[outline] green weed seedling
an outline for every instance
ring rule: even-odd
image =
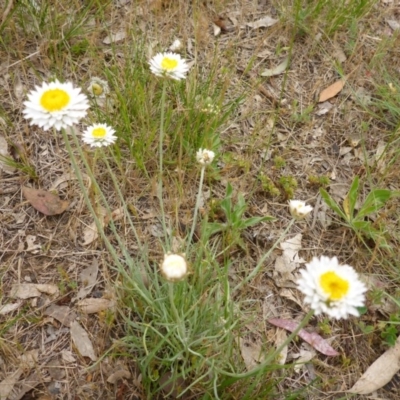
[[[372,222],[365,218],[384,207],[387,202],[391,197],[393,193],[387,189],[373,189],[368,195],[357,213],[355,213],[355,208],[359,193],[359,178],[355,177],[350,188],[350,189],[343,202],[343,206],[341,208],[324,188],[320,188],[320,193],[327,205],[343,219],[345,220],[347,226],[356,232],[356,234],[369,238],[380,244],[381,247],[388,247],[382,231],[374,227]]]
[[[246,229],[264,221],[271,221],[273,218],[269,216],[244,218],[242,218],[247,208],[247,205],[243,195],[240,193],[238,194],[236,204],[234,204],[232,197],[233,190],[232,186],[228,182],[225,197],[220,203],[220,207],[224,215],[226,222],[207,222],[206,227],[206,231],[208,236],[221,232],[225,234],[224,237],[227,246],[231,247],[238,244],[241,248],[245,249],[244,243],[241,237],[241,233]]]

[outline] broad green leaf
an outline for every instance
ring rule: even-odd
[[[356,176],[352,183],[352,184],[349,191],[346,196],[343,202],[343,208],[349,220],[353,219],[354,211],[358,195],[359,184],[359,180],[358,176]]]
[[[327,205],[340,216],[345,220],[348,221],[348,219],[346,215],[339,206],[328,193],[325,189],[321,188],[320,187],[320,192],[321,196],[324,200]]]
[[[228,221],[231,221],[232,215],[232,195],[233,189],[230,183],[227,184],[226,192],[224,200],[221,201],[220,205],[222,209],[223,209]]]
[[[392,191],[385,189],[375,189],[370,192],[361,208],[358,213],[356,217],[359,219],[370,214],[374,213],[383,207],[390,198]]]
[[[212,236],[213,235],[219,232],[221,232],[225,230],[227,226],[225,224],[213,222],[211,223],[207,223],[205,228],[208,235]]]
[[[370,221],[361,221],[357,220],[352,222],[352,227],[356,230],[361,231],[366,234],[370,234],[372,229]]]

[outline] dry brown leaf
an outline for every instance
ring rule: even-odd
[[[333,84],[321,91],[318,102],[324,102],[336,96],[343,88],[345,84],[345,79],[340,79]]]
[[[331,356],[336,356],[340,354],[330,346],[325,339],[324,340],[321,336],[314,332],[310,333],[303,329],[298,332],[298,336],[324,355]],[[286,319],[274,318],[267,321],[275,326],[288,330],[292,332],[298,327],[299,323],[298,321]]]
[[[38,284],[24,283],[22,284],[16,284],[12,285],[10,296],[15,298],[26,299],[34,297],[39,297],[43,293],[54,295],[58,294],[59,290],[57,286],[52,284]]]
[[[128,380],[131,376],[130,372],[127,369],[123,368],[115,372],[108,377],[107,382],[113,384],[117,383],[118,381],[124,378]]]
[[[322,104],[318,104],[318,109],[315,113],[316,115],[321,116],[326,114],[333,108],[333,104],[327,101],[325,102],[320,103]]]
[[[301,242],[302,240],[302,234],[298,234],[292,238],[290,238],[280,244],[280,246],[283,251],[282,255],[277,257],[275,263],[274,274],[273,272],[275,283],[280,287],[291,287],[295,286],[293,282],[295,281],[295,276],[291,273],[298,267],[300,263],[304,263],[306,261],[300,257],[299,257],[298,253],[302,246]]]
[[[391,29],[395,31],[396,30],[400,30],[400,24],[397,20],[387,19],[386,21],[388,25],[389,25]]]
[[[76,317],[76,316],[75,312],[70,309],[69,307],[65,306],[59,306],[55,304],[51,304],[44,312],[44,315],[52,317],[60,322],[64,325],[68,327],[70,327],[70,326],[72,322]]]
[[[260,343],[256,343],[251,341],[240,338],[239,343],[241,354],[247,369],[249,371],[257,367],[261,363],[262,363],[265,357]]]
[[[82,328],[80,324],[76,320],[71,323],[70,329],[71,337],[77,349],[81,356],[85,357],[89,357],[93,361],[97,360],[92,343],[87,332]]]
[[[278,328],[276,331],[275,344],[275,346],[277,349],[286,341],[287,337],[286,331],[283,329]],[[286,344],[277,356],[276,359],[277,359],[277,363],[281,365],[284,365],[286,361],[288,353],[288,347]]]
[[[109,44],[117,42],[122,40],[125,39],[126,35],[126,34],[125,30],[121,30],[115,33],[111,33],[110,35],[106,36],[104,40],[103,41],[104,44]]]
[[[85,228],[83,232],[83,240],[82,245],[85,246],[90,244],[98,238],[98,230],[96,222],[93,221],[90,225]],[[104,227],[104,218],[99,219],[100,224]]]
[[[309,362],[310,361],[316,356],[316,352],[312,349],[310,350],[300,349],[299,353],[295,355],[293,355],[293,358],[296,358],[296,364],[294,367],[294,371],[296,372],[300,372],[303,368],[305,363]]]
[[[25,251],[30,252],[34,252],[32,253],[37,254],[41,248],[42,246],[39,244],[35,244],[37,237],[33,235],[27,235],[25,240],[27,245]]]
[[[106,209],[100,206],[97,210],[97,216],[98,220],[102,227],[108,225],[111,220],[115,222],[123,218],[125,214],[124,213],[124,209],[120,208],[116,209],[107,215]],[[84,246],[90,244],[98,238],[99,234],[97,225],[94,220],[90,225],[85,228],[83,232],[83,240],[82,245]]]
[[[44,214],[48,216],[56,215],[62,213],[68,208],[69,202],[61,199],[56,195],[52,193],[43,190],[26,187],[22,187],[22,192],[24,196],[27,200],[35,209]]]
[[[48,382],[52,379],[49,377],[44,377],[42,373],[37,373],[39,372],[35,371],[21,381],[21,386],[17,393],[15,393],[15,395],[9,397],[8,400],[20,400],[24,398],[25,398],[26,393],[27,393],[33,390],[36,386],[40,384],[45,384],[43,383]],[[41,397],[37,399],[39,400],[43,400],[45,398]]]
[[[2,157],[10,157],[8,150],[8,144],[6,140],[3,136],[0,135],[0,169],[9,174],[13,173],[16,169],[8,165],[7,164],[3,159],[2,161]]]
[[[90,293],[97,282],[98,268],[98,263],[97,259],[93,259],[92,264],[81,272],[80,277],[80,281],[82,285],[79,290],[76,297],[72,301],[80,300],[86,297]]]
[[[248,23],[246,25],[253,29],[263,28],[272,26],[278,22],[278,20],[273,18],[269,16],[266,16],[256,21]]]
[[[22,374],[22,369],[18,368],[14,373],[10,374],[1,382],[0,383],[0,399],[4,400],[8,398],[14,387],[14,386],[19,379]]]
[[[34,367],[37,363],[39,355],[39,350],[37,349],[33,349],[25,352],[20,357],[21,365],[20,363],[20,368],[25,369],[30,369]]]
[[[21,391],[14,396],[9,397],[15,385],[18,381],[23,372],[34,367],[37,363],[39,354],[39,349],[35,349],[27,351],[19,357],[20,361],[20,365],[16,371],[6,377],[0,384],[0,399],[3,400],[9,399],[12,400],[18,400],[22,398],[19,394]],[[29,380],[29,378],[25,380]]]
[[[59,290],[57,286],[53,284],[35,284],[36,287],[40,292],[45,293],[51,295],[57,295],[59,294]]]
[[[67,363],[72,363],[76,362],[76,360],[71,351],[65,349],[61,351],[61,354],[62,360],[66,362]]]
[[[261,76],[267,77],[274,76],[278,75],[284,72],[287,68],[289,64],[289,58],[287,55],[283,61],[274,68],[270,69],[267,69],[262,72],[261,71]]]
[[[372,393],[387,384],[400,369],[400,335],[396,341],[395,346],[390,348],[373,363],[353,386],[348,392],[351,393],[364,395]]]
[[[18,101],[21,101],[23,98],[25,94],[24,91],[24,87],[23,87],[18,71],[14,76],[14,94]]]
[[[111,300],[103,298],[88,298],[78,302],[77,304],[81,309],[83,313],[90,314],[95,313],[109,309],[114,307],[115,306],[115,302]]]
[[[34,297],[38,297],[42,294],[41,293],[38,289],[35,284],[25,283],[21,284],[13,284],[11,288],[10,296],[14,298],[25,299],[31,298]]]
[[[71,180],[75,180],[78,179],[77,176],[72,173],[67,173],[57,178],[52,184],[50,191],[55,191],[60,186],[61,188],[65,188],[67,186],[66,183],[67,182]],[[86,180],[88,190],[91,186],[91,179],[88,175],[81,172],[81,173],[83,180]]]
[[[14,311],[20,307],[23,303],[22,301],[19,301],[15,303],[11,303],[0,306],[0,315],[4,315],[13,311]]]

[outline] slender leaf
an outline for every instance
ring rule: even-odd
[[[324,200],[327,205],[340,216],[345,220],[348,221],[348,219],[346,215],[339,206],[328,193],[325,189],[321,188],[320,187],[320,192],[321,196]]]
[[[246,228],[253,226],[261,222],[274,220],[274,218],[269,216],[264,216],[266,217],[253,217],[243,220],[241,224],[241,227]]]
[[[343,208],[349,220],[353,220],[354,210],[358,196],[359,182],[359,178],[360,177],[356,176],[352,183],[350,189],[343,202]]]
[[[392,191],[385,189],[375,189],[370,192],[361,208],[356,217],[358,219],[362,218],[368,215],[376,212],[383,207],[390,198]]]

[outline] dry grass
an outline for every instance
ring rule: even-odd
[[[118,152],[105,155],[128,207],[138,236],[148,250],[149,262],[155,270],[163,252],[158,233],[157,164],[157,140],[143,144],[147,156],[140,169],[128,143],[130,134],[136,139],[144,125],[151,135],[153,115],[134,116],[128,125],[121,122],[119,110],[135,101],[124,80],[132,70],[136,42],[147,56],[168,47],[176,37],[187,45],[188,57],[194,61],[192,86],[206,93],[200,82],[210,80],[210,87],[217,87],[221,104],[232,110],[217,130],[220,141],[218,166],[205,180],[214,200],[223,199],[228,181],[236,193],[243,193],[248,204],[247,216],[273,215],[276,221],[258,225],[243,232],[245,250],[235,246],[216,260],[221,266],[230,261],[230,286],[235,287],[253,268],[284,230],[290,220],[286,201],[291,197],[307,200],[314,208],[313,218],[292,228],[289,234],[303,233],[301,256],[308,261],[315,255],[337,256],[366,276],[375,276],[381,286],[370,292],[365,316],[343,322],[314,318],[309,327],[332,339],[331,344],[342,356],[330,358],[317,354],[300,374],[291,370],[268,374],[268,381],[256,376],[254,392],[248,394],[238,383],[221,395],[223,399],[265,398],[260,386],[275,386],[269,398],[339,399],[387,346],[379,335],[386,329],[378,322],[400,317],[397,308],[381,299],[384,290],[398,298],[398,271],[399,209],[396,197],[375,217],[375,226],[385,227],[389,250],[370,240],[363,241],[325,206],[319,195],[318,179],[329,178],[326,185],[333,197],[341,201],[356,174],[363,181],[362,199],[374,187],[396,190],[400,185],[398,173],[398,74],[398,31],[392,31],[384,20],[399,18],[400,11],[394,2],[377,2],[367,16],[330,32],[329,17],[322,12],[300,23],[294,19],[297,2],[235,1],[144,1],[93,2],[84,7],[80,2],[47,2],[47,23],[40,24],[40,15],[33,15],[32,6],[7,3],[1,24],[0,59],[0,133],[6,138],[18,168],[12,173],[0,172],[0,262],[2,305],[18,301],[9,296],[15,283],[55,284],[59,289],[57,297],[46,294],[21,301],[19,310],[1,316],[0,381],[12,375],[27,351],[39,349],[38,359],[28,368],[23,368],[10,399],[150,399],[137,359],[122,342],[127,333],[127,319],[138,317],[118,290],[123,286],[111,256],[100,239],[87,246],[82,245],[83,231],[93,220],[76,179],[67,179],[57,187],[57,194],[72,204],[64,214],[47,218],[33,209],[21,196],[21,185],[50,189],[60,176],[72,173],[71,155],[61,138],[29,126],[20,113],[25,95],[34,85],[53,76],[85,86],[92,75],[110,79],[117,106],[109,121],[118,121],[125,136]],[[258,276],[234,295],[244,323],[239,332],[242,337],[270,348],[275,340],[275,329],[265,321],[268,314],[297,318],[302,317],[301,298],[296,290],[288,289],[293,298],[286,297],[274,278],[274,262],[280,251],[275,250]],[[166,137],[165,208],[180,241],[189,233],[197,189],[197,172],[172,135]],[[99,275],[91,297],[118,299],[118,313],[108,310],[90,315],[80,312],[73,299],[80,286],[80,272],[95,260],[99,261]],[[69,328],[44,312],[51,303],[74,310],[88,333],[100,361],[95,363],[79,354],[70,337]],[[348,82],[339,96],[331,100],[333,107],[327,114],[318,115],[318,93],[342,76],[348,75]],[[99,185],[112,211],[123,206],[107,173],[107,165],[100,159],[96,167]],[[141,253],[126,216],[115,223],[129,254]],[[276,66],[291,52],[289,73],[269,78],[259,78],[262,71]],[[270,28],[251,29],[244,25],[268,15],[281,20]],[[107,33],[124,30],[127,39],[108,45],[102,42]],[[182,104],[180,92],[171,90],[168,94],[192,123],[187,104]],[[212,23],[218,19],[229,26],[218,38],[213,36]],[[212,398],[195,386],[181,398]],[[157,83],[149,83],[147,105],[157,102]],[[125,255],[108,227],[105,232],[121,259]],[[398,399],[389,387],[378,392],[381,398]],[[297,341],[290,346],[290,355],[300,352],[302,342]],[[297,184],[285,189],[280,178],[295,179]],[[380,143],[388,144],[381,157],[373,160]],[[362,89],[372,98],[366,103],[356,95]],[[373,326],[373,333],[364,334],[360,324]],[[28,248],[27,235],[34,236],[34,248]],[[130,371],[109,383],[110,375]],[[184,130],[184,123],[170,128]],[[310,384],[302,394],[294,393]],[[32,390],[23,388],[31,381]],[[269,177],[268,188],[262,177]],[[159,372],[155,366],[153,380]]]

